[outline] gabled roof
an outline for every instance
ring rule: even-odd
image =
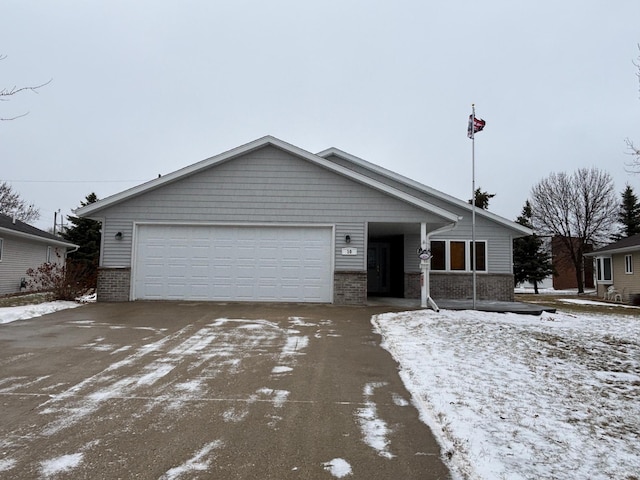
[[[83,217],[92,217],[104,209],[194,174],[269,145],[276,147],[357,182],[363,184],[422,209],[438,216],[448,223],[456,223],[460,218],[455,214],[384,183],[339,165],[331,161],[271,136],[266,136],[212,157],[206,159],[140,185],[82,207],[75,211],[76,215]]]
[[[584,256],[597,256],[601,254],[606,254],[623,253],[640,250],[640,234],[637,234],[630,237],[624,238],[616,242],[610,244],[587,254]]]
[[[39,229],[12,217],[0,213],[0,235],[4,234],[10,234],[51,245],[67,247],[78,247],[76,245],[66,241],[61,238]]]
[[[430,187],[380,166],[374,164],[355,156],[336,148],[330,148],[316,154],[324,158],[335,155],[361,167],[405,185],[463,209],[471,214],[473,208],[471,204]],[[488,211],[480,208],[476,208],[476,215],[484,217],[523,235],[529,235],[534,234],[532,230],[524,226]]]

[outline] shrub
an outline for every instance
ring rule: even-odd
[[[29,268],[26,273],[30,278],[27,283],[29,290],[41,292],[48,292],[51,296],[52,300],[74,300],[84,294],[91,288],[93,273],[91,268],[81,263],[71,262],[65,264],[51,263],[44,263],[35,269]]]

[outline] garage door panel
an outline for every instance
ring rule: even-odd
[[[144,299],[227,300],[266,301],[330,302],[332,289],[331,244],[332,232],[331,228],[301,227],[244,227],[143,225],[138,227],[136,255],[134,270],[134,297]]]

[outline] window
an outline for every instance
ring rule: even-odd
[[[462,271],[466,270],[466,242],[462,241],[450,241],[450,269],[457,271]]]
[[[633,259],[631,254],[627,254],[629,255],[625,255],[625,273],[628,274],[633,274]]]
[[[3,240],[4,239],[0,238],[0,261],[2,261],[3,253]]]
[[[430,242],[430,247],[432,255],[431,262],[431,270],[436,271],[462,271],[467,272],[472,271],[473,263],[473,253],[471,247],[471,241],[455,240],[435,240]],[[486,252],[486,241],[476,241],[475,245],[476,267],[476,271],[487,271]]]
[[[431,251],[432,255],[431,262],[431,270],[446,270],[446,247],[445,249],[446,241],[431,241]]]
[[[612,282],[611,257],[596,257],[596,267],[597,281],[605,283],[608,282]]]
[[[480,242],[476,241],[475,244],[476,266],[476,271],[486,271],[486,242]],[[471,264],[473,268],[473,250],[472,253]]]

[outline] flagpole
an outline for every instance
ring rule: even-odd
[[[476,192],[475,181],[475,104],[472,104],[471,134],[472,146],[472,197],[471,195],[472,203],[472,235],[471,252],[472,266],[473,310],[476,310],[476,260],[475,237],[475,227],[476,205],[475,190]]]

